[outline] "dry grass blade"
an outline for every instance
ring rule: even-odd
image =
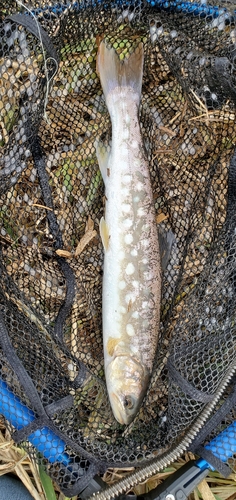
[[[35,465],[31,460],[24,450],[15,446],[13,441],[10,437],[9,433],[6,429],[4,433],[0,431],[0,476],[9,473],[15,473],[25,486],[35,500],[46,500],[43,491],[39,477]]]
[[[214,496],[221,499],[222,500],[230,500],[228,499],[235,500],[236,498],[236,475],[234,474],[230,475],[227,479],[222,478],[217,472],[215,473],[216,477],[214,479],[214,473],[211,473],[211,477],[207,477],[206,479]]]
[[[205,479],[198,485],[198,489],[203,499],[204,500],[215,500],[215,498],[206,480]]]
[[[40,493],[41,498],[43,498],[43,490],[40,478],[38,471],[38,467],[33,461],[29,460],[29,466],[31,471],[37,488]]]
[[[194,500],[200,500],[199,497],[197,490],[195,489],[193,493],[193,496]]]
[[[49,207],[36,203],[33,203],[32,206],[35,207],[43,208],[50,211],[53,211],[53,209]]]

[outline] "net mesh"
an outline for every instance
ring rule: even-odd
[[[234,153],[236,136],[235,115],[236,92],[235,85],[236,28],[233,2],[212,1],[212,5],[173,1],[165,2],[118,2],[88,1],[72,3],[51,1],[50,5],[33,0],[20,5],[12,1],[2,3],[0,37],[0,233],[1,251],[0,294],[0,386],[2,393],[0,411],[14,427],[14,439],[27,445],[64,491],[81,491],[95,472],[103,472],[107,466],[140,465],[170,449],[177,444],[215,393],[226,374],[233,367],[235,352],[235,191],[236,160]],[[97,47],[103,38],[115,48],[121,60],[129,56],[141,40],[145,51],[140,122],[143,140],[149,164],[158,226],[164,233],[171,229],[175,237],[170,257],[163,275],[160,336],[151,382],[139,413],[129,426],[122,426],[114,419],[107,396],[103,365],[102,322],[102,286],[103,250],[99,232],[99,222],[104,212],[104,187],[96,156],[95,143],[100,138],[107,145],[111,139],[111,125],[96,67]],[[232,381],[217,407],[222,405],[234,388]],[[230,423],[235,416],[232,410],[221,424]]]

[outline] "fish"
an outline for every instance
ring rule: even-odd
[[[105,375],[108,394],[114,417],[121,425],[127,425],[133,420],[141,405],[149,384],[158,343],[160,316],[162,276],[160,249],[149,168],[143,144],[139,121],[139,111],[142,87],[144,56],[143,44],[139,43],[128,58],[121,61],[114,48],[110,48],[104,39],[99,45],[97,59],[97,71],[111,120],[112,130],[111,146],[107,147],[99,140],[96,145],[96,155],[105,186],[105,215],[100,222],[100,232],[104,250],[103,282],[102,291],[103,342]]]

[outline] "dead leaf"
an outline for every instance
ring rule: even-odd
[[[84,249],[88,244],[97,234],[96,230],[94,230],[94,224],[93,220],[89,217],[86,225],[85,232],[84,236],[82,237],[77,246],[75,252],[75,257],[77,257],[81,254]]]
[[[89,216],[86,224],[85,231],[85,235],[87,231],[95,229],[94,228],[94,223],[91,217]]]
[[[61,257],[69,258],[73,257],[73,254],[70,252],[62,249],[58,249],[57,251],[56,249],[56,254]]]
[[[157,215],[156,218],[156,222],[159,224],[168,218],[168,215],[163,214],[165,213],[161,213]]]

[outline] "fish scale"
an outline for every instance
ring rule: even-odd
[[[160,316],[161,284],[161,265],[156,221],[149,170],[144,151],[138,117],[138,112],[141,94],[143,63],[143,45],[139,45],[129,58],[122,63],[119,59],[114,49],[109,49],[103,41],[98,49],[97,68],[100,78],[112,124],[112,142],[109,154],[101,143],[97,147],[97,156],[104,181],[106,198],[105,217],[100,224],[100,229],[105,251],[104,260],[103,289],[103,338],[106,381],[110,401],[115,418],[122,424],[128,424],[133,419],[139,408],[147,388],[157,347]]]

